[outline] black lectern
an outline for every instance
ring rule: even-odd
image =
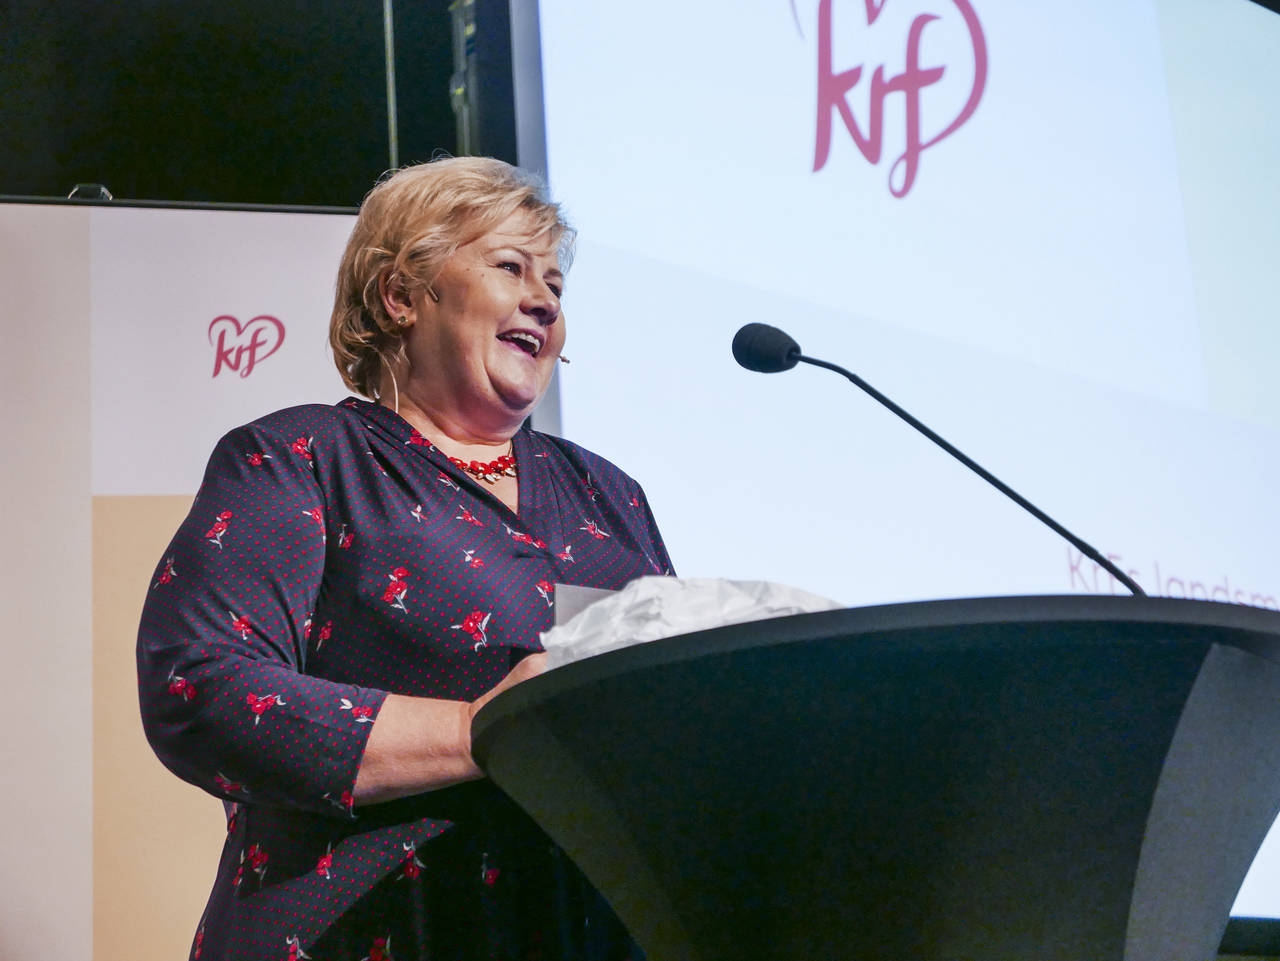
[[[689,634],[584,660],[523,684],[489,703],[474,722],[475,755],[488,774],[544,827],[606,896],[653,961],[1201,961],[1215,955],[1237,889],[1280,805],[1280,614],[1236,605],[1127,597],[1017,597],[902,604],[783,618]]]

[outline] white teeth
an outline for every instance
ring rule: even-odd
[[[532,355],[536,356],[541,347],[540,341],[533,335],[518,331],[502,335],[510,340],[518,340],[528,344],[533,348]]]

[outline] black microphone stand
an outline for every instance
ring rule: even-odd
[[[1075,535],[932,430],[854,373],[838,365],[819,359],[806,356],[797,352],[789,354],[788,358],[839,373],[988,482],[1044,523],[1122,583],[1136,596],[1145,597],[1145,592],[1129,577],[1101,553]]]

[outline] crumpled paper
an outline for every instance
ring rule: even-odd
[[[541,634],[541,639],[548,656],[548,668],[555,668],[594,655],[653,640],[726,625],[788,615],[839,609],[842,604],[790,586],[762,581],[734,581],[721,579],[650,576],[635,580],[619,592],[591,605],[567,622]]]

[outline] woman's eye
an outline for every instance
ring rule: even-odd
[[[506,270],[518,276],[521,272],[521,265],[516,262],[503,262],[499,264],[500,269]]]
[[[562,288],[558,286],[554,285],[548,285],[548,287],[552,292],[557,299],[557,300],[562,299]]]

